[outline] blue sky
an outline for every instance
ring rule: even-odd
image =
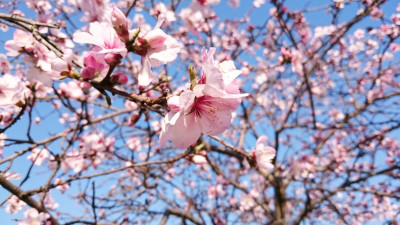
[[[252,5],[251,1],[242,0],[239,8],[233,9],[229,8],[226,1],[222,0],[220,4],[214,8],[221,20],[228,18],[236,18],[244,14]],[[50,127],[52,132],[57,133],[62,131],[63,127],[53,121],[58,119],[58,114],[46,106],[38,106],[37,109],[41,115],[51,115],[49,118],[42,122],[41,126]],[[302,6],[311,7],[318,7],[322,5],[328,4],[332,1],[323,0],[313,1],[287,0],[286,3],[291,10],[304,8]],[[315,25],[330,25],[329,20],[325,19],[325,10],[322,10],[306,14],[309,23]],[[267,3],[252,14],[251,19],[255,24],[262,23],[269,14],[269,4]],[[26,131],[27,117],[23,117],[13,128],[9,129],[6,133],[9,137],[17,137],[20,133]],[[72,214],[80,214],[81,208],[77,207],[75,201],[67,200],[60,203],[60,211],[66,211]],[[25,175],[31,164],[26,164],[26,155],[14,162],[13,170]],[[17,223],[13,218],[23,218],[22,214],[12,215],[7,214],[0,208],[0,222],[12,225]],[[42,140],[50,135],[34,125],[33,130],[33,138],[36,140]],[[43,180],[29,179],[21,188],[33,188],[43,184]],[[389,1],[383,8],[384,13],[393,13],[397,5],[397,1]],[[358,8],[354,7],[347,10],[341,15],[342,21],[354,16]],[[43,168],[35,168],[33,173],[48,176],[48,172]],[[57,190],[53,190],[52,193],[54,199],[67,199]],[[12,38],[12,30],[2,34],[2,41]],[[0,201],[10,194],[0,187]],[[71,190],[66,195],[77,192],[80,187],[77,185],[72,185]],[[361,26],[372,25],[375,21],[367,20],[360,24]],[[23,9],[27,17],[33,17],[32,13],[25,7]],[[4,152],[10,152],[15,149],[9,146]],[[0,46],[0,54],[5,52],[2,43]],[[61,143],[55,142],[51,147],[56,147]],[[2,165],[0,169],[4,169],[6,165]],[[150,18],[145,12],[146,18]],[[152,25],[156,22],[152,20]],[[19,150],[22,146],[17,146]],[[250,141],[254,144],[255,140]],[[82,182],[83,186],[86,181]],[[189,1],[185,4],[188,5]]]

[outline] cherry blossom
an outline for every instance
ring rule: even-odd
[[[117,72],[113,74],[110,78],[110,80],[114,83],[119,85],[123,85],[127,83],[128,81],[128,77],[124,74],[121,72]]]
[[[46,221],[46,220],[50,218],[50,216],[46,213],[41,212],[39,213],[36,209],[32,208],[28,209],[24,212],[24,215],[26,219],[22,220],[17,224],[20,225],[39,225]]]
[[[49,158],[49,151],[47,149],[43,148],[44,149],[34,148],[31,153],[27,158],[29,160],[35,163],[34,164],[34,165],[39,166],[43,164],[43,162]]]
[[[30,82],[38,81],[42,83],[47,86],[52,86],[52,80],[56,80],[60,79],[60,73],[65,70],[67,70],[68,64],[71,60],[71,51],[66,51],[67,53],[61,58],[57,57],[55,53],[47,48],[41,43],[40,43],[33,38],[32,34],[17,29],[15,30],[13,40],[10,40],[5,43],[5,48],[8,52],[7,53],[8,56],[16,56],[23,53],[27,54],[22,57],[23,61],[28,65],[28,69],[24,75]]]
[[[113,10],[111,16],[111,21],[114,29],[119,37],[124,41],[128,41],[129,37],[128,25],[128,21],[126,17],[122,12],[122,11],[115,7],[113,7]]]
[[[274,164],[273,166],[272,161],[274,159],[276,154],[276,150],[273,148],[269,146],[265,146],[264,144],[267,140],[267,136],[263,136],[265,135],[259,137],[256,143],[256,149],[254,150],[252,154],[256,161],[259,168],[266,170],[270,170],[274,168]]]
[[[70,187],[71,186],[62,179],[60,178],[55,178],[54,180],[54,184],[58,186],[56,188],[60,190],[63,195]]]
[[[168,35],[160,29],[161,26],[165,19],[160,17],[154,29],[145,34],[144,36],[137,38],[134,44],[134,52],[137,54],[142,56],[142,68],[138,78],[138,82],[140,86],[147,86],[151,83],[152,79],[151,71],[151,67],[157,67],[164,64],[171,62],[176,59],[177,55],[180,51],[180,45],[173,36]]]
[[[9,62],[6,55],[2,54],[0,54],[0,73],[3,74],[9,73],[9,72],[12,67],[12,66]]]
[[[83,44],[92,44],[99,47],[98,53],[105,54],[109,53],[112,54],[119,54],[123,57],[125,57],[127,53],[125,46],[125,44],[121,41],[113,27],[109,23],[105,22],[94,22],[89,24],[88,32],[76,31],[73,36],[73,41]]]
[[[242,97],[247,96],[246,94],[239,94],[239,90],[234,80],[241,72],[235,68],[232,62],[214,63],[213,56],[215,49],[211,49],[208,53],[203,48],[202,55],[202,77],[196,86],[192,86],[193,90],[187,89],[183,91],[180,95],[171,97],[168,101],[171,110],[164,119],[160,136],[161,145],[165,145],[168,140],[172,141],[175,147],[180,148],[186,148],[195,142],[202,133],[209,135],[215,135],[223,133],[231,122],[232,114],[236,109],[240,103]]]
[[[17,76],[13,76],[9,74],[5,74],[0,77],[0,107],[7,107],[15,105],[16,103],[20,101],[24,101],[24,97],[28,97],[29,93],[25,86],[24,82],[18,77]]]
[[[161,18],[165,18],[164,25],[169,25],[173,22],[176,21],[176,17],[174,12],[165,5],[164,3],[160,2],[161,3],[157,3],[154,8],[150,9],[150,12],[151,14]]]
[[[261,224],[343,224],[398,223],[399,169],[400,89],[400,4],[394,0],[345,1],[341,0],[316,1],[311,5],[300,5],[288,1],[192,0],[188,1],[104,0],[29,0],[25,1],[0,1],[0,26],[4,48],[0,55],[0,181],[4,213],[13,214],[0,219],[4,223],[39,225],[86,223],[109,224]],[[75,210],[65,207],[66,203],[74,206]]]

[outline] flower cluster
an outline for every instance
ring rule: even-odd
[[[128,52],[132,52],[142,57],[142,66],[138,78],[138,84],[143,87],[148,85],[152,82],[151,67],[156,67],[174,61],[180,51],[180,45],[177,40],[160,29],[161,26],[165,19],[161,15],[154,29],[148,32],[144,32],[139,29],[128,30],[128,20],[118,8],[114,7],[111,14],[111,22],[93,22],[89,24],[89,30],[75,32],[73,36],[73,40],[78,43],[83,43],[95,45],[96,47],[84,57],[84,67],[81,72],[81,77],[85,80],[91,80],[98,77],[104,79],[109,68],[121,63],[122,58],[126,57]],[[111,82],[115,84],[123,84],[127,83],[127,77],[120,72],[113,75]]]
[[[178,148],[185,148],[196,142],[202,133],[208,135],[222,134],[230,124],[232,119],[232,114],[240,104],[242,98],[248,94],[240,94],[238,85],[235,79],[242,71],[236,69],[232,61],[226,61],[219,63],[214,61],[213,56],[215,52],[215,48],[211,48],[208,52],[203,48],[201,57],[202,65],[202,74],[201,78],[197,83],[193,73],[191,76],[191,86],[178,95],[170,97],[168,101],[168,106],[170,107],[170,111],[163,120],[162,129],[160,136],[161,145],[165,145],[168,140],[172,141],[174,146]]]

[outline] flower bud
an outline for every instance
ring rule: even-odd
[[[111,15],[111,20],[113,27],[117,34],[123,41],[127,42],[129,39],[128,22],[126,17],[122,11],[115,7],[114,6]]]
[[[117,72],[113,74],[110,79],[111,79],[112,82],[116,84],[123,85],[127,83],[128,79],[126,75],[120,72]]]
[[[80,88],[81,86],[82,90],[89,90],[91,87],[92,86],[90,82],[85,81],[80,83]]]
[[[110,65],[117,65],[121,63],[122,56],[120,54],[108,53],[107,53],[104,58],[107,64]]]
[[[95,68],[91,67],[86,67],[82,69],[81,73],[81,77],[85,80],[90,80],[94,78],[95,78],[95,72],[96,72]]]

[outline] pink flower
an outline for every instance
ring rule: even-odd
[[[2,74],[9,73],[10,69],[12,69],[12,66],[8,60],[6,55],[2,54],[0,54],[0,73]]]
[[[55,188],[60,190],[63,195],[67,189],[68,190],[70,188],[69,184],[64,181],[63,179],[59,178],[55,178],[54,180],[54,184],[58,186]]]
[[[71,168],[76,173],[78,173],[86,169],[87,167],[83,154],[76,150],[72,150],[72,151],[67,153],[65,158],[62,162],[62,167],[64,172]]]
[[[109,21],[112,9],[109,5],[109,0],[100,0],[102,1],[96,0],[69,0],[68,3],[80,9],[84,14],[81,19],[83,21],[93,22],[96,21]]]
[[[28,55],[23,56],[22,60],[27,64],[28,71],[26,72],[25,76],[28,80],[33,82],[36,81],[42,82],[46,86],[52,86],[52,80],[56,80],[60,78],[60,72],[67,70],[67,64],[72,58],[72,51],[70,51],[61,59],[55,55],[55,53],[49,50],[42,44],[35,40],[30,33],[24,32],[25,31],[15,30],[13,40],[10,40],[5,43],[5,48],[8,52],[7,53],[8,56],[16,56],[22,53],[26,53]]]
[[[8,51],[7,54],[9,56],[16,56],[20,54],[22,52],[28,52],[28,53],[32,51],[34,43],[36,42],[32,35],[30,33],[22,31],[23,30],[16,29],[14,32],[13,40],[9,40],[5,42],[4,48]]]
[[[218,185],[209,185],[207,193],[208,195],[208,199],[215,199],[217,197],[225,196],[227,193],[223,186],[220,184],[216,184]]]
[[[7,207],[6,205],[5,211],[10,214],[14,214],[17,213],[23,209],[26,205],[26,203],[25,202],[20,200],[19,198],[14,195],[12,195],[12,196],[7,202]]]
[[[230,7],[235,8],[239,7],[240,3],[240,0],[229,0],[228,5],[229,3]]]
[[[74,33],[73,38],[75,42],[83,44],[84,43],[96,45],[100,48],[98,52],[104,54],[108,53],[119,54],[123,57],[125,57],[127,53],[125,46],[125,44],[121,41],[113,27],[108,23],[104,22],[100,23],[98,22],[94,22],[89,24],[89,32],[84,32],[78,31]]]
[[[121,72],[117,72],[113,74],[110,79],[111,79],[111,80],[114,84],[123,85],[127,83],[128,81],[128,77],[124,74]]]
[[[239,94],[238,86],[235,85],[234,79],[240,74],[240,70],[236,70],[232,62],[226,62],[218,64],[213,62],[213,55],[216,50],[212,48],[208,54],[204,49],[202,53],[203,63],[202,79],[193,87],[193,90],[188,89],[183,91],[180,95],[171,97],[168,101],[171,110],[166,116],[162,122],[162,130],[160,136],[161,145],[165,145],[168,140],[172,141],[174,146],[178,148],[186,148],[195,142],[199,138],[202,133],[209,135],[218,135],[225,131],[231,122],[232,114],[236,109],[240,103],[242,97],[247,96],[247,94]]]
[[[3,107],[7,107],[15,105],[18,101],[23,100],[24,96],[24,94],[27,94],[27,89],[24,84],[24,83],[19,77],[10,75],[11,74],[6,74],[0,77],[0,108]]]
[[[220,0],[198,0],[196,1],[202,5],[215,5],[219,4]]]
[[[253,5],[253,6],[257,8],[261,7],[261,5],[265,4],[265,0],[254,0]]]
[[[158,17],[162,17],[165,18],[164,24],[168,25],[172,22],[176,21],[175,13],[171,9],[167,8],[165,4],[161,2],[155,4],[154,8],[150,9],[150,14],[155,15]]]
[[[137,38],[134,44],[134,49],[133,51],[137,54],[142,56],[142,69],[140,72],[138,80],[140,86],[145,86],[149,85],[152,80],[151,75],[151,67],[157,67],[164,64],[172,62],[176,59],[177,55],[180,51],[180,46],[176,39],[162,31],[160,28],[164,20],[164,19],[160,17],[154,29],[147,33],[142,37]]]
[[[105,61],[101,54],[99,54],[95,51],[90,51],[84,58],[84,63],[85,67],[82,69],[81,73],[81,77],[85,80],[90,80],[95,78],[100,77],[102,78],[106,76],[106,72],[105,69],[109,67],[108,66]]]
[[[126,144],[127,146],[130,150],[139,151],[142,147],[142,145],[140,139],[134,136],[131,137],[131,138],[127,140]]]
[[[273,169],[273,164],[271,163],[276,154],[276,150],[272,147],[266,146],[263,144],[267,141],[267,137],[263,135],[264,136],[259,137],[256,143],[256,148],[254,152],[253,150],[253,157],[254,155],[256,161],[259,168],[267,170]]]
[[[73,80],[67,83],[65,82],[60,83],[58,92],[62,95],[70,98],[79,100],[80,99],[84,99],[85,95],[81,87],[79,82],[75,80]]]
[[[35,163],[34,164],[34,165],[39,166],[43,164],[43,162],[49,158],[49,151],[46,149],[44,149],[34,148],[31,153],[27,158],[29,160]]]
[[[25,219],[19,222],[18,225],[38,225],[50,218],[50,215],[47,214],[42,212],[40,213],[35,209],[33,208],[29,208],[31,209],[27,209],[24,213]]]
[[[111,14],[111,21],[114,29],[119,37],[125,42],[129,40],[128,21],[124,13],[122,13],[122,11],[115,7],[113,7],[113,10]]]

